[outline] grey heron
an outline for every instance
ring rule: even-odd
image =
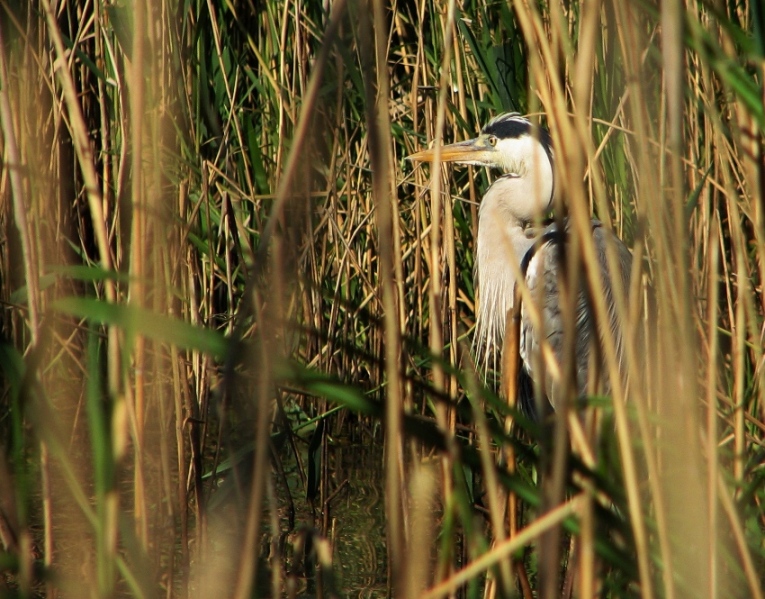
[[[476,138],[440,147],[440,161],[494,168],[503,172],[489,188],[481,200],[476,244],[475,277],[479,296],[474,344],[477,356],[488,366],[489,356],[498,354],[503,345],[507,315],[514,302],[514,288],[519,277],[523,277],[537,308],[536,318],[531,307],[522,302],[520,348],[522,366],[519,384],[519,405],[533,416],[537,416],[529,379],[539,381],[552,409],[560,406],[562,387],[560,376],[564,346],[563,320],[559,289],[559,274],[561,250],[569,234],[567,223],[561,229],[556,222],[542,227],[541,218],[551,211],[556,192],[554,158],[550,133],[516,113],[506,113],[493,118]],[[622,348],[622,328],[613,298],[614,280],[619,279],[623,289],[628,291],[632,258],[627,246],[597,220],[591,220],[591,229],[607,306],[610,329],[620,359]],[[576,385],[579,396],[586,394],[593,343],[598,343],[597,327],[583,276],[576,294],[574,344]],[[437,149],[427,149],[409,156],[409,160],[433,162]],[[540,361],[536,358],[547,347],[552,355],[544,361],[544,377],[539,371]],[[607,251],[613,251],[618,263],[618,272],[610,272]],[[602,376],[604,392],[609,390],[608,377]],[[539,332],[540,324],[547,342],[543,344]],[[600,363],[600,372],[606,371]]]

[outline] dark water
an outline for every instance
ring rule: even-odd
[[[333,532],[335,567],[337,573],[339,590],[355,596],[384,597],[387,592],[387,561],[385,541],[385,508],[382,490],[383,473],[382,468],[382,453],[379,447],[358,445],[337,449],[335,454],[337,479],[340,483],[347,480],[337,500],[330,505],[330,512]]]
[[[351,443],[338,441],[327,443],[326,462],[327,488],[318,493],[313,507],[306,497],[306,487],[293,452],[287,444],[277,454],[284,476],[279,475],[277,467],[272,469],[273,490],[277,513],[275,519],[270,503],[264,510],[255,596],[268,597],[274,594],[274,577],[279,575],[281,594],[302,597],[327,596],[326,582],[317,574],[315,553],[309,548],[313,542],[327,542],[331,548],[332,567],[336,592],[343,597],[387,597],[387,559],[385,541],[385,508],[382,487],[383,476],[381,443]],[[222,537],[229,539],[241,532],[241,513],[225,500],[216,510],[214,527],[229,529]],[[308,453],[307,444],[297,443],[302,462],[307,465]],[[290,497],[294,510],[294,525],[290,521]],[[330,498],[326,507],[321,507],[321,497]],[[218,491],[225,494],[225,481]],[[279,566],[277,573],[273,567],[277,559]],[[277,521],[278,531],[273,530]]]

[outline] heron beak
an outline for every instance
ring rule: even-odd
[[[484,166],[495,163],[494,148],[486,143],[481,137],[440,147],[439,161]],[[422,162],[434,162],[436,159],[436,148],[430,148],[408,156],[406,160]]]

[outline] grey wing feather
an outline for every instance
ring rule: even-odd
[[[561,235],[552,224],[543,237],[545,241],[525,258],[526,272],[526,283],[531,293],[531,297],[540,310],[544,337],[556,358],[558,368],[562,370],[562,360],[564,345],[564,330],[559,291],[560,245],[565,242],[566,234]],[[603,228],[598,221],[593,221],[593,234],[599,269],[602,279],[610,326],[616,345],[619,359],[621,359],[621,329],[613,297],[612,277],[608,267],[608,246],[613,245],[617,259],[619,272],[614,274],[621,280],[624,291],[628,290],[632,256],[626,246],[611,232]],[[590,356],[596,329],[592,306],[584,274],[580,278],[575,307],[575,349],[577,393],[581,396],[586,393],[591,360]],[[534,329],[528,308],[522,311],[521,338],[521,356],[528,374],[536,381],[541,375],[540,370],[544,370],[543,384],[545,393],[553,407],[560,401],[559,395],[561,391],[555,377],[543,365],[540,357],[541,335]],[[610,391],[607,377],[602,376],[604,393]],[[601,374],[604,370],[602,359],[598,363]]]

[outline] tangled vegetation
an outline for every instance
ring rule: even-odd
[[[397,596],[762,597],[765,586],[765,486],[763,482],[765,279],[765,165],[763,161],[765,16],[757,0],[738,2],[623,0],[566,2],[435,0],[352,1],[0,0],[0,596]],[[555,146],[558,179],[569,215],[595,215],[629,244],[637,266],[623,306],[633,324],[626,350],[631,386],[591,399],[579,418],[572,407],[549,428],[530,423],[497,393],[496,375],[475,368],[470,347],[475,318],[473,254],[479,200],[492,175],[476,169],[416,168],[404,158],[426,145],[471,138],[494,114],[516,110],[549,127]]]

